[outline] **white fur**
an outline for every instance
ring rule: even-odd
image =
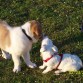
[[[11,57],[9,53],[5,51],[2,51],[2,57],[6,59],[10,59]]]
[[[52,40],[47,37],[49,36],[45,36],[42,41],[40,52],[44,51],[52,47],[52,48],[56,50],[57,53],[58,51],[58,50],[56,46],[54,46]]]
[[[30,51],[32,47],[32,44],[38,41],[33,37],[33,35],[30,30],[30,23],[28,22],[26,23],[20,27],[14,27],[14,28],[9,26],[8,24],[7,27],[9,29],[10,35],[11,44],[10,47],[7,47],[7,45],[5,51],[3,51],[3,57],[6,58],[8,58],[6,57],[10,55],[6,55],[8,54],[6,52],[10,53],[12,56],[13,61],[14,63],[14,67],[13,72],[17,72],[21,70],[20,64],[21,60],[20,62],[20,57],[22,56],[24,60],[28,67],[29,66],[31,68],[37,67],[36,66],[36,64],[32,63],[30,60]],[[32,39],[32,41],[30,41],[22,31],[22,27],[26,32]]]
[[[72,54],[63,54],[63,57],[61,62],[60,65],[58,67],[59,70],[55,71],[56,74],[62,73],[61,72],[66,72],[66,71],[76,71],[79,70],[81,67],[83,67],[81,59],[77,55],[72,55]],[[40,52],[41,52],[41,56],[43,60],[46,60],[47,58],[51,57],[53,54],[54,56],[48,62],[43,62],[43,65],[39,67],[40,69],[44,69],[45,67],[48,67],[43,71],[44,74],[56,68],[59,62],[61,57],[58,54],[54,55],[55,52],[59,51],[57,50],[57,47],[54,50],[53,47],[51,47],[47,49],[46,50],[44,49],[45,47],[44,48],[41,46]],[[47,43],[47,41],[45,39],[43,39],[42,43],[45,42]],[[50,43],[47,44],[46,47],[49,46]],[[51,41],[49,41],[50,39],[48,38],[49,43]],[[43,49],[44,49],[44,50]]]

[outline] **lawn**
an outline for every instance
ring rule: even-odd
[[[25,23],[26,21],[31,20],[38,20],[42,25],[43,33],[45,33],[52,39],[54,44],[58,47],[59,51],[59,53],[70,53],[77,54],[82,60],[83,62],[83,32],[80,31],[81,22],[83,19],[83,0],[0,0],[0,19],[7,21],[11,26],[19,26]],[[83,81],[83,70],[81,70],[77,72],[71,72],[63,73],[57,76],[54,73],[54,71],[52,71],[44,75],[42,73],[42,69],[41,71],[38,67],[34,69],[31,69],[26,66],[23,60],[22,61],[22,71],[18,73],[17,74],[12,72],[13,66],[13,61],[11,60],[6,60],[2,59],[4,60],[0,60],[0,83],[69,83],[82,83]],[[39,51],[41,43],[42,42],[37,42],[39,43],[34,44],[32,49],[31,52],[31,60],[37,64],[38,66],[42,64],[42,60],[40,56],[38,55],[40,54]]]

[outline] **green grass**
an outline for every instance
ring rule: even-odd
[[[80,23],[83,18],[83,0],[0,0],[0,19],[7,21],[11,26],[18,26],[24,24],[26,21],[36,19],[34,20],[38,20],[42,25],[43,32],[47,34],[53,41],[53,42],[59,49],[59,53],[65,53],[65,52],[69,53],[73,53],[78,55],[82,60],[83,62],[83,33],[79,31],[80,25]],[[0,63],[0,83],[69,83],[82,83],[83,81],[83,70],[81,70],[78,72],[71,72],[63,73],[58,76],[57,77],[54,73],[54,71],[52,71],[44,75],[42,74],[42,70],[38,69],[40,68],[31,69],[26,66],[23,60],[22,61],[22,71],[16,74],[12,72],[13,66],[13,61],[11,60],[1,60]],[[38,43],[33,45],[33,47],[31,53],[31,60],[37,64],[38,66],[42,64],[42,61],[39,55],[40,43],[40,42]]]

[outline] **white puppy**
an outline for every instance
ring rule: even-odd
[[[43,69],[46,67],[47,67],[43,72],[44,74],[54,69],[56,69],[55,73],[58,74],[62,72],[71,71],[76,71],[80,69],[82,67],[83,67],[81,59],[77,56],[76,55],[66,54],[58,54],[58,50],[56,46],[53,46],[52,41],[47,37],[45,37],[42,42],[42,45],[40,50],[42,59],[43,59],[43,65],[38,68]],[[46,44],[45,45],[43,44],[45,41]],[[51,46],[49,45],[51,42],[52,45]]]
[[[29,66],[31,68],[37,67],[36,66],[36,64],[32,63],[30,60],[30,51],[32,47],[32,44],[36,42],[37,42],[37,40],[42,38],[42,31],[40,23],[34,20],[33,21],[29,21],[27,22],[23,25],[19,27],[13,27],[9,26],[6,22],[2,21],[0,21],[0,47],[2,51],[4,59],[5,58],[9,58],[9,54],[8,54],[9,52],[12,56],[13,61],[14,63],[14,67],[13,72],[17,72],[21,70],[20,65],[20,56],[22,56],[24,60],[28,67]]]

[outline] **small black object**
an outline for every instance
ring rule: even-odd
[[[82,21],[80,30],[83,32],[83,19]]]
[[[83,31],[83,27],[81,27],[80,30]]]

